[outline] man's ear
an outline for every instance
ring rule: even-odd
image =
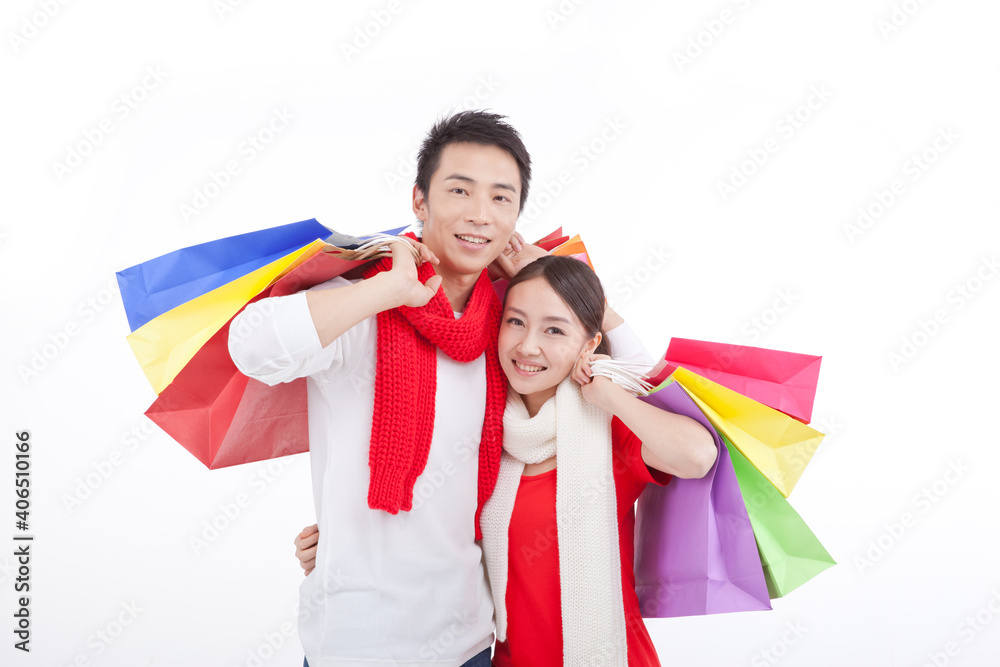
[[[417,185],[414,185],[412,195],[412,210],[418,219],[426,223],[428,218],[428,206],[425,194],[421,191]]]

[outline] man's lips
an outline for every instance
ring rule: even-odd
[[[463,234],[455,234],[455,237],[469,245],[476,246],[483,246],[488,245],[491,241],[487,238],[475,235]]]

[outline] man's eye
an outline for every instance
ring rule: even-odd
[[[498,195],[494,198],[504,201],[509,202],[511,201],[511,199],[504,195]]]
[[[464,193],[467,191],[463,188],[453,188],[452,187],[451,192],[458,193]]]

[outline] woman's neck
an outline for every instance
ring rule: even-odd
[[[556,387],[550,387],[550,388],[529,394],[521,394],[522,400],[528,413],[529,417],[535,417],[543,405],[556,394]]]

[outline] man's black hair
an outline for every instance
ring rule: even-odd
[[[511,155],[518,167],[521,181],[519,212],[523,211],[528,194],[531,172],[531,159],[518,132],[503,120],[505,116],[490,113],[480,110],[471,110],[458,113],[439,121],[432,127],[424,141],[418,154],[416,184],[426,197],[428,192],[431,177],[438,168],[441,154],[445,146],[454,143],[473,143],[482,145],[499,147]]]

